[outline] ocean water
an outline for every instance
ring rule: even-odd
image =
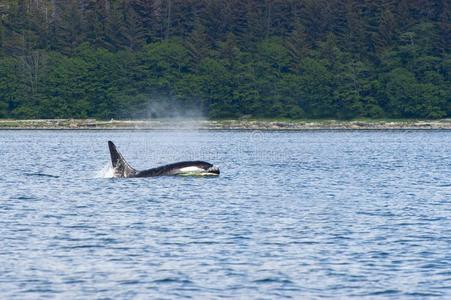
[[[0,131],[0,299],[155,299],[193,298],[198,299],[237,298],[247,299],[316,298],[451,298],[451,131],[317,131],[295,132],[221,131]],[[113,140],[132,166],[143,169],[181,160],[202,159],[219,166],[222,173],[218,178],[167,177],[132,179],[111,178],[107,140]]]

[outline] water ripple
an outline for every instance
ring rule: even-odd
[[[0,182],[0,299],[66,298],[71,299],[115,298],[160,299],[188,298],[201,299],[234,298],[242,299],[391,298],[451,298],[451,179],[451,135],[449,131],[331,132],[264,132],[256,139],[248,132],[88,131],[0,131],[0,157],[9,163],[1,167],[6,176]],[[187,159],[205,159],[221,166],[221,177],[207,179],[170,177],[125,180],[110,178],[109,157],[106,140],[114,140],[132,165],[141,168]]]

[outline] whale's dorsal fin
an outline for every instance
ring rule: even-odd
[[[108,144],[111,157],[112,164],[114,171],[114,176],[117,177],[130,177],[134,176],[137,172],[134,168],[131,167],[123,157],[116,147],[112,141],[108,141]]]

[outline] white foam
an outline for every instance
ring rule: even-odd
[[[110,162],[103,167],[103,168],[97,172],[96,177],[97,178],[110,178],[114,177],[114,170]]]

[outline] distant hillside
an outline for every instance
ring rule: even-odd
[[[450,4],[447,0],[152,0],[0,0],[0,117],[19,118],[137,118],[199,113],[215,118],[231,118],[243,116],[303,118],[439,118],[451,116],[451,39]]]

